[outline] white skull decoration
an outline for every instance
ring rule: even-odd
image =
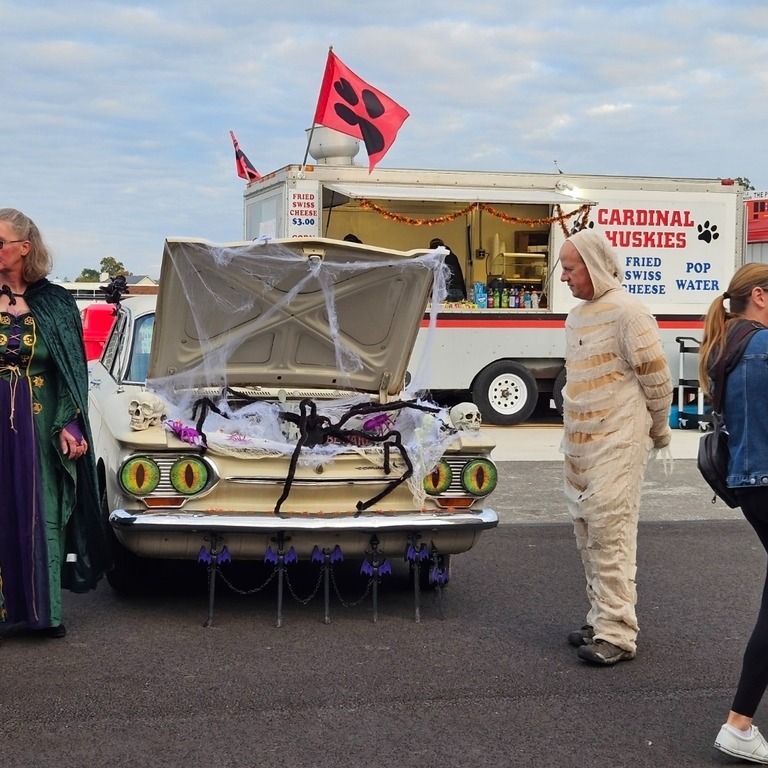
[[[476,405],[470,402],[462,402],[451,408],[449,415],[454,428],[461,431],[479,431],[481,423],[481,415]]]
[[[140,431],[158,425],[167,414],[166,403],[157,396],[151,393],[142,393],[135,399],[131,401],[129,405],[130,424],[131,430]]]

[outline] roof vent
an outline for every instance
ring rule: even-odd
[[[314,130],[306,129],[307,136],[311,136],[309,147],[309,153],[318,165],[353,165],[353,159],[359,151],[360,140],[324,126],[315,126]]]

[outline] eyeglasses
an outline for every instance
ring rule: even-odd
[[[0,240],[0,251],[4,248],[6,244],[25,242],[26,240],[20,239],[22,240]]]

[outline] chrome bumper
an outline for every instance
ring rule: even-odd
[[[491,509],[484,509],[476,513],[415,513],[393,516],[363,513],[356,517],[351,516],[327,518],[315,517],[282,517],[278,515],[262,515],[250,517],[236,516],[175,513],[162,514],[152,513],[132,514],[122,509],[116,509],[110,514],[109,522],[117,530],[124,530],[154,532],[192,532],[196,531],[242,533],[273,533],[277,531],[296,532],[381,532],[441,530],[483,530],[497,527],[499,520],[497,513]]]

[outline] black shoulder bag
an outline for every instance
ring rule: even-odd
[[[703,435],[700,439],[697,458],[697,466],[702,476],[714,492],[712,504],[718,497],[731,508],[739,506],[734,489],[728,487],[726,483],[729,457],[728,436],[722,417],[722,410],[726,377],[741,358],[752,335],[764,327],[750,323],[739,324],[727,340],[728,350],[719,359],[713,371],[714,391],[713,406],[711,416],[712,430]]]

